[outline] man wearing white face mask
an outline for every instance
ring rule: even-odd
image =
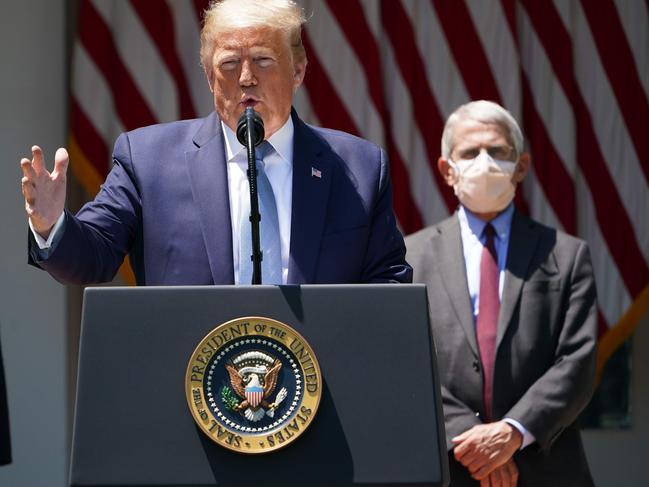
[[[453,187],[460,204],[455,216],[406,238],[407,258],[414,270],[414,281],[427,284],[433,333],[437,348],[452,486],[509,486],[518,485],[593,486],[575,419],[590,399],[594,383],[596,340],[596,292],[587,243],[520,215],[512,204],[517,184],[523,181],[530,167],[530,156],[524,152],[521,129],[509,112],[493,102],[477,101],[459,107],[447,120],[442,139],[442,154],[437,165],[447,184]]]

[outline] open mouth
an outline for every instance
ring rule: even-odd
[[[240,103],[245,107],[243,108],[252,107],[254,107],[253,108],[259,104],[259,100],[258,100],[253,97],[245,97]]]

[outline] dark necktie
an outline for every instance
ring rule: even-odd
[[[486,240],[482,253],[480,267],[480,282],[479,307],[476,327],[476,331],[483,372],[483,400],[485,415],[485,422],[490,422],[492,418],[493,378],[498,320],[500,307],[499,290],[499,277],[498,260],[494,242],[495,232],[493,227],[489,222],[484,229]]]
[[[256,151],[257,182],[259,209],[261,217],[260,224],[260,245],[262,253],[262,284],[282,284],[281,248],[277,209],[273,191],[265,171],[265,165],[263,159],[274,150],[268,142],[263,142]],[[239,257],[239,284],[250,284],[252,280],[252,262],[251,257],[252,251],[251,238],[249,185],[245,186],[249,189],[243,193],[240,224],[239,245],[240,252]]]

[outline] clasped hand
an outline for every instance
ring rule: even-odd
[[[516,428],[504,421],[499,421],[492,423],[477,425],[452,439],[454,446],[454,456],[460,463],[468,469],[473,478],[480,481],[482,487],[507,486],[515,486],[518,478],[518,470],[512,458],[514,454],[520,447],[522,443],[522,435]]]

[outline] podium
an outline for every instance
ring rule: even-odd
[[[433,344],[429,324],[426,292],[424,285],[307,285],[299,286],[198,286],[194,287],[86,288],[84,300],[70,476],[71,486],[169,487],[300,486],[440,486],[449,483],[443,419]],[[212,330],[224,322],[247,316],[267,317],[289,325],[309,342],[318,360],[322,376],[322,398],[313,422],[299,438],[280,450],[258,455],[244,455],[218,446],[197,425],[190,412],[185,394],[185,374],[189,360],[198,343]]]

